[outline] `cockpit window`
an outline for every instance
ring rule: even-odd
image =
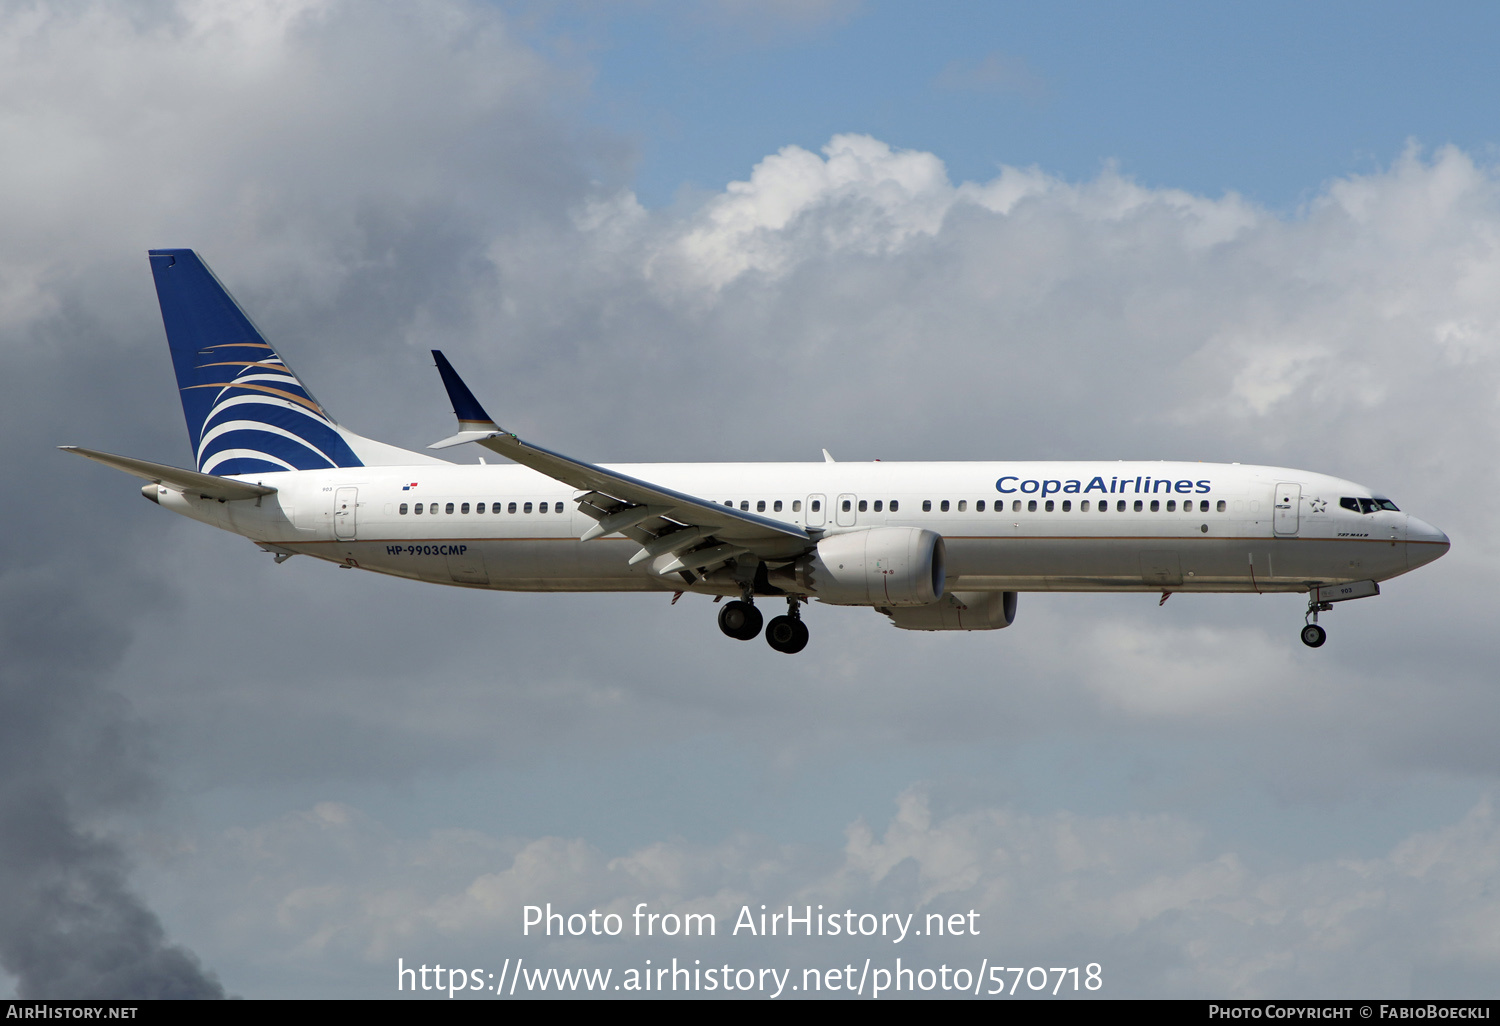
[[[1355,512],[1367,514],[1379,511],[1399,511],[1398,507],[1390,500],[1385,498],[1356,497],[1341,497],[1339,501],[1340,507]]]

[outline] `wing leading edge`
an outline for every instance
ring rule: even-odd
[[[815,542],[814,536],[800,527],[719,504],[573,458],[523,440],[496,424],[439,350],[432,352],[459,422],[459,432],[429,447],[443,448],[473,441],[511,460],[585,493],[575,498],[580,510],[596,521],[581,538],[584,542],[613,533],[623,534],[642,546],[630,559],[631,565],[649,560],[656,574],[704,572],[748,553],[765,560],[789,560],[807,551]]]

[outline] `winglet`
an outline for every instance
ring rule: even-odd
[[[434,449],[448,447],[489,437],[501,431],[451,365],[441,351],[433,350],[432,354],[458,421],[459,429],[457,433],[429,446]]]

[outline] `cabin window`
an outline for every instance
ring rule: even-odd
[[[757,512],[764,512],[766,509],[766,500],[758,500],[756,507]]]
[[[1080,503],[1079,508],[1081,512],[1090,512],[1090,500],[1082,500]]]
[[[1013,500],[1012,507],[1012,512],[1020,512],[1021,508],[1021,500],[1017,499],[1018,500]]]
[[[793,500],[792,509],[793,512],[801,512],[801,500]]]
[[[460,510],[461,514],[468,514],[470,511],[470,503],[464,502],[466,503],[462,503]]]
[[[873,506],[873,510],[876,512],[881,512],[883,509],[883,500],[875,500]]]
[[[959,500],[957,506],[957,510],[960,512],[965,512],[967,509],[967,500]]]
[[[408,515],[408,503],[402,503],[399,507],[399,515]]]
[[[1028,500],[1027,507],[1027,512],[1037,512],[1037,500]]]
[[[450,515],[454,513],[454,503],[450,502],[445,504],[445,513]]]
[[[1122,499],[1117,501],[1116,511],[1122,513],[1126,511],[1126,501]]]
[[[1150,503],[1150,511],[1154,513],[1156,512],[1160,512],[1160,504],[1159,500],[1153,499]]]
[[[821,510],[821,500],[817,499],[811,500],[810,510],[813,512],[817,512]]]
[[[781,512],[783,509],[783,500],[775,500],[773,504],[773,512]]]
[[[517,511],[517,503],[513,501],[508,503],[507,510],[509,514],[515,514]]]
[[[475,512],[478,514],[482,514],[486,512],[486,504],[483,502],[481,502],[476,505]]]
[[[1071,500],[1063,500],[1061,504],[1061,510],[1066,513],[1071,511]]]
[[[851,500],[845,499],[841,501],[841,509],[843,512],[847,512],[851,511]]]
[[[1226,508],[1226,504],[1225,500],[1218,500],[1217,507],[1217,512],[1225,512]],[[1206,513],[1207,510],[1208,502],[1205,499],[1202,504]]]
[[[525,502],[523,506],[523,512],[527,514],[532,513],[533,509],[533,502]]]
[[[867,500],[859,500],[858,503],[857,508],[859,512],[868,512],[868,504]]]
[[[749,505],[748,500],[741,500],[739,507],[741,511],[749,511]]]
[[[1054,500],[1049,499],[1045,501],[1044,508],[1046,512],[1054,512]]]
[[[1133,505],[1133,512],[1143,512],[1143,500],[1135,499]]]
[[[977,500],[975,506],[976,512],[984,512],[986,508],[986,500]]]
[[[1170,513],[1176,511],[1176,500],[1168,500],[1166,504],[1166,511]]]
[[[927,500],[923,500],[922,506],[923,512],[930,512],[932,508],[932,503],[930,499],[925,499]]]
[[[945,499],[940,501],[940,512],[948,512],[950,509],[950,501]]]
[[[899,509],[899,500],[891,500],[889,508],[891,512],[897,512]]]

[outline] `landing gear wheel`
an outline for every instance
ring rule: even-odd
[[[766,641],[774,650],[788,654],[793,654],[805,649],[809,639],[809,631],[805,624],[799,619],[789,615],[780,615],[771,619],[766,627]]]
[[[1304,644],[1312,648],[1320,647],[1325,643],[1327,635],[1325,630],[1317,624],[1307,624],[1301,631],[1301,639]]]
[[[725,604],[718,616],[718,623],[721,630],[725,635],[738,640],[751,640],[760,633],[763,623],[763,616],[755,606],[743,601],[736,600]]]

